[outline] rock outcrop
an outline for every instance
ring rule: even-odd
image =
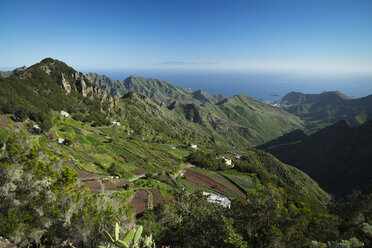
[[[71,91],[71,86],[67,80],[65,78],[63,73],[61,73],[62,77],[62,85],[67,94],[69,94]]]

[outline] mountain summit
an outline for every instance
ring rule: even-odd
[[[93,119],[103,121],[105,112],[114,106],[115,100],[112,96],[94,84],[82,73],[78,72],[61,61],[48,58],[30,67],[15,71],[14,75],[0,79],[0,104],[2,112],[14,114],[18,120],[24,120],[28,118],[40,124],[44,130],[48,130],[51,125],[51,111],[59,111],[63,110],[72,113],[78,113],[89,116]]]
[[[329,92],[324,92],[320,94],[305,94],[297,92],[293,92],[289,93],[282,98],[282,102],[285,107],[284,109],[293,114],[297,115],[306,122],[307,128],[311,131],[315,131],[342,120],[345,120],[353,126],[361,124],[368,120],[372,119],[372,95],[356,99],[352,99],[338,91],[331,91]]]

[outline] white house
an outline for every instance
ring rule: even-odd
[[[69,113],[65,111],[61,111],[61,115],[66,118],[69,116]]]
[[[41,129],[40,128],[38,124],[33,124],[33,128],[37,129]]]
[[[232,160],[224,157],[222,158],[222,162],[226,164],[227,165],[231,166],[232,164]]]
[[[114,125],[120,127],[120,122],[117,122],[115,121],[111,123]]]
[[[197,145],[195,144],[191,144],[191,148],[196,149],[197,149]]]
[[[222,196],[212,193],[210,193],[207,199],[209,203],[215,203],[220,205],[226,208],[226,207],[230,208],[231,206],[231,201],[226,197]],[[208,193],[203,192],[203,195],[208,195]]]
[[[62,143],[66,140],[65,139],[61,138],[58,138],[58,143]]]

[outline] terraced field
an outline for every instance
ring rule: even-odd
[[[251,189],[257,189],[258,186],[259,188],[259,182],[256,176],[252,174],[239,172],[232,170],[227,171],[219,172],[220,174],[224,176],[230,180],[235,184],[241,189],[247,192]]]
[[[148,202],[149,198],[147,193],[146,190],[142,189],[138,191],[137,191],[133,198],[130,202],[130,205],[134,207],[136,215],[140,214],[147,210],[148,208]]]
[[[245,198],[245,193],[227,179],[222,176],[216,172],[198,168],[191,169],[187,169],[185,175],[184,173],[185,178],[184,180],[186,184],[188,184],[194,190],[201,189],[201,190],[205,189],[224,195],[228,197],[235,197],[244,200]],[[198,185],[202,186],[199,188],[196,186]]]
[[[108,170],[111,164],[115,163],[121,167],[124,171],[122,177],[129,178],[133,176],[130,171],[141,168],[153,173],[164,171],[175,172],[179,169],[179,165],[183,157],[190,153],[187,149],[173,149],[168,145],[149,142],[133,139],[128,135],[127,130],[123,127],[110,126],[108,127],[91,127],[83,123],[70,118],[65,119],[55,116],[53,119],[54,128],[50,131],[50,138],[55,139],[62,138],[71,142],[70,146],[59,144],[60,148],[73,157],[80,168],[89,172],[109,175]]]

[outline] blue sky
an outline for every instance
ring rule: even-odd
[[[29,66],[47,57],[56,58],[82,70],[129,69],[149,68],[156,69],[183,68],[221,70],[278,70],[314,72],[372,73],[372,1],[368,0],[287,0],[205,1],[201,0],[171,1],[142,0],[122,1],[72,1],[66,0],[26,1],[0,0],[1,13],[0,68],[11,68],[24,65]]]

